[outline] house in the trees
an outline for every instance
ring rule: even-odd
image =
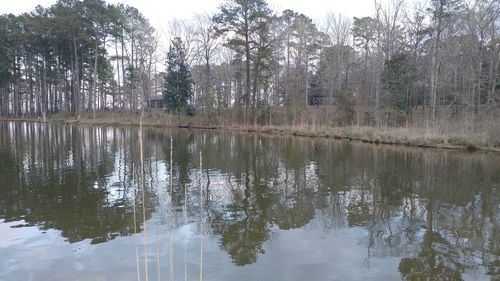
[[[151,97],[148,101],[148,108],[154,108],[159,109],[164,107],[164,103],[163,96],[161,95],[156,95],[158,96]]]

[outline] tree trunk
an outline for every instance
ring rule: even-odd
[[[14,114],[16,118],[20,117],[21,113],[21,109],[20,102],[21,104],[20,89],[20,75],[21,77],[19,62],[19,58],[17,55],[14,59],[14,74],[15,78],[14,87],[14,92],[13,90],[14,97],[13,106]]]
[[[477,118],[479,111],[480,102],[482,89],[482,70],[483,64],[481,50],[482,52],[482,47],[480,43],[478,54],[478,68],[476,72],[476,79],[474,96],[473,103],[473,109],[475,118]]]
[[[113,102],[112,107],[115,108],[116,106],[115,101],[116,103],[116,95],[121,96],[120,77],[120,61],[118,58],[118,42],[116,38],[115,41],[115,52],[117,57],[116,60],[117,79],[117,92],[115,93],[113,93]]]
[[[246,41],[245,46],[246,59],[245,66],[246,77],[246,81],[245,88],[246,86],[245,97],[245,110],[244,123],[247,124],[248,112],[249,96],[250,98],[251,87],[250,82],[251,84],[250,61],[250,49],[248,33],[245,38]]]
[[[122,99],[123,99],[126,93],[125,88],[126,90],[126,84],[125,77],[126,75],[124,61],[124,36],[122,33],[121,40],[121,60],[122,74],[122,78],[123,84],[122,82],[123,88],[122,86],[123,91],[123,95]],[[125,107],[125,104],[122,105]],[[129,98],[129,102],[130,103],[130,100]],[[129,104],[129,106],[131,105]]]
[[[308,98],[309,80],[308,70],[309,64],[309,55],[306,53],[305,74],[305,108],[307,108],[309,104]]]
[[[98,54],[98,42],[96,39],[95,50],[94,61],[93,80],[92,90],[90,96],[93,92],[94,98],[93,96],[92,113],[92,117],[94,121],[96,117],[96,109],[97,101],[96,103],[97,97],[97,84],[98,76],[97,72]]]
[[[442,16],[444,12],[443,2],[439,1],[437,9],[435,12],[435,17],[436,22],[435,31],[435,36],[433,44],[432,53],[431,63],[430,84],[431,111],[431,117],[432,125],[435,126],[436,124],[437,96],[437,92],[439,77],[439,66],[440,62],[438,58],[439,54],[439,47],[441,38],[442,24]]]
[[[42,94],[42,118],[44,122],[46,119],[47,112],[48,106],[47,82],[46,65],[45,50],[42,59],[42,71],[43,75],[41,88]]]
[[[76,116],[78,121],[80,120],[80,87],[79,66],[79,62],[77,48],[76,39],[73,39],[74,58],[73,73],[73,111]]]
[[[205,54],[205,61],[206,75],[205,80],[206,78],[205,85],[205,93],[206,97],[208,100],[209,105],[206,111],[211,110],[213,107],[210,90],[210,73],[211,69],[210,64],[210,56],[208,52],[208,50]]]
[[[31,118],[32,116],[33,118],[35,109],[34,106],[34,95],[33,76],[33,71],[32,67],[31,62],[30,60],[27,60],[28,75],[28,80],[29,87],[28,85],[29,95],[29,114]]]
[[[132,113],[136,108],[135,97],[134,93],[135,81],[135,77],[136,73],[134,57],[134,46],[135,44],[133,35],[132,34],[131,43],[131,63],[129,63],[129,67],[131,67],[130,82],[130,95],[131,109]]]
[[[491,73],[490,80],[489,99],[488,99],[490,103],[492,108],[495,107],[495,92],[497,85],[498,70],[500,66],[500,46],[498,47],[496,63],[489,67],[493,68]]]
[[[0,84],[0,116],[6,116],[5,111],[5,106],[7,103],[5,96],[6,91],[5,86]]]
[[[252,121],[254,126],[256,126],[257,121],[256,120],[256,100],[258,81],[258,76],[259,66],[257,62],[256,65],[254,67],[254,79],[253,84],[252,103]]]

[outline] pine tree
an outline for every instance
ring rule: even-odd
[[[163,92],[163,96],[167,111],[179,114],[181,110],[188,110],[188,102],[192,95],[192,80],[190,71],[186,61],[186,53],[184,45],[182,41],[179,37],[173,38],[173,40],[167,55],[167,73],[165,79],[165,83]]]

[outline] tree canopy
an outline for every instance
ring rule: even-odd
[[[158,48],[160,37],[138,9],[121,4],[111,5],[102,0],[60,0],[50,7],[37,7],[31,12],[20,15],[0,15],[0,115],[43,117],[52,114],[95,115],[97,110],[112,109],[132,111],[151,109],[149,101],[165,94],[165,105],[170,112],[177,112],[188,105],[213,122],[224,123],[228,118],[237,123],[257,125],[316,123],[329,124],[394,125],[412,118],[414,112],[428,119],[428,124],[438,125],[439,118],[451,118],[459,112],[472,122],[483,116],[496,116],[500,110],[500,4],[493,0],[440,0],[405,5],[402,0],[389,3],[377,1],[372,15],[351,18],[329,13],[324,19],[312,19],[296,10],[273,11],[265,0],[225,0],[216,13],[198,16],[190,20],[175,20],[169,33],[174,39],[164,48]],[[324,109],[319,115],[309,114],[315,107]],[[174,72],[183,76],[181,83],[173,79]],[[178,71],[180,59],[183,65],[182,74]],[[161,49],[171,50],[165,58]],[[180,87],[182,94],[172,91]]]
[[[190,71],[186,61],[186,54],[184,45],[182,41],[179,37],[173,38],[173,40],[167,55],[167,72],[165,78],[165,83],[163,95],[166,107],[169,112],[174,112],[178,113],[182,110],[187,110],[188,102],[192,96],[192,83]]]

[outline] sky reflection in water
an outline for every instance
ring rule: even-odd
[[[149,280],[170,280],[198,280],[201,267],[204,280],[386,280],[440,278],[483,280],[500,277],[499,213],[500,159],[499,155],[351,144],[325,139],[313,139],[202,131],[143,129],[144,193],[141,187],[139,132],[138,128],[75,126],[20,123],[0,123],[0,280],[137,280],[138,272],[143,281],[147,264]],[[173,141],[173,190],[170,191],[170,137]],[[199,151],[203,154],[203,176],[200,193]],[[134,205],[136,224],[134,229]]]

